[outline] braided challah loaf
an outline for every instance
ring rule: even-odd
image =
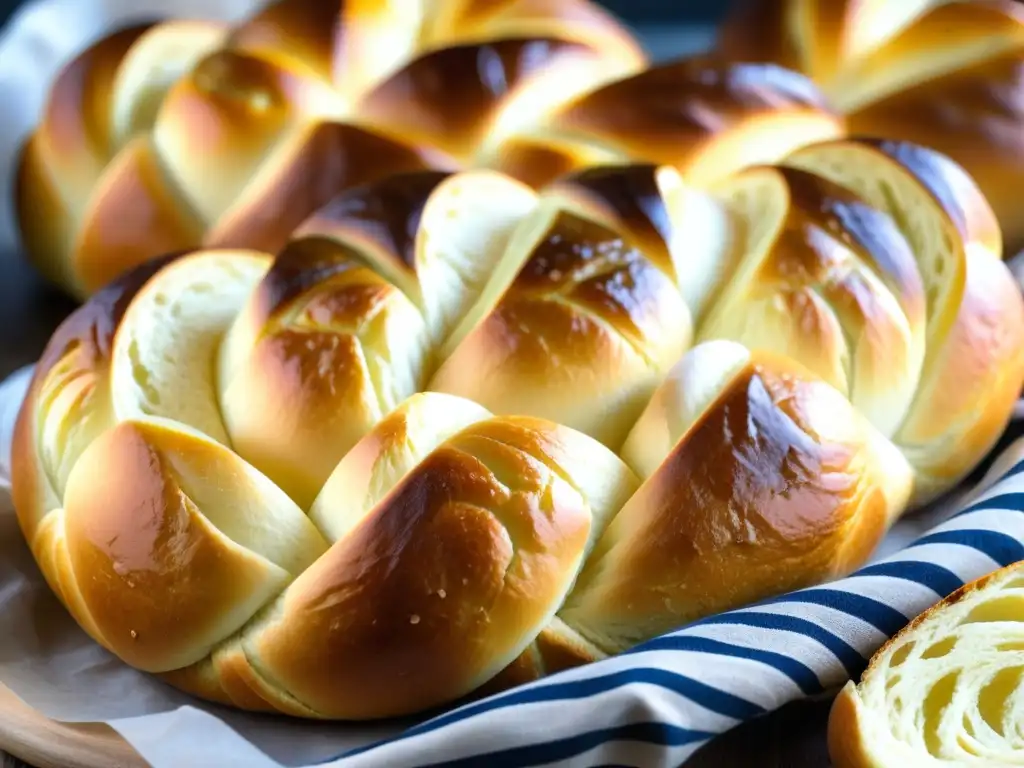
[[[1022,676],[1020,652],[1024,641],[1024,575],[1020,562],[972,582],[921,615],[875,654],[859,685],[849,682],[835,702],[829,722],[829,749],[836,768],[901,768],[905,766],[1007,767],[1024,764],[1024,744],[1022,740]]]
[[[586,169],[538,191],[495,171],[420,171],[379,180],[343,192],[303,223],[276,257],[252,250],[202,249],[147,263],[100,290],[57,331],[37,368],[17,425],[13,455],[14,498],[22,529],[48,582],[84,629],[124,661],[204,698],[241,707],[322,718],[370,718],[414,712],[613,654],[693,619],[835,577],[861,564],[908,506],[951,486],[979,459],[1004,428],[1024,378],[1024,301],[1001,257],[998,230],[983,197],[956,165],[918,146],[838,140],[800,149],[780,164],[739,171],[707,193],[695,191],[671,166],[631,165]]]
[[[625,28],[587,0],[388,0],[277,0],[237,27],[178,20],[121,30],[92,45],[63,69],[51,90],[44,114],[21,155],[15,194],[25,250],[46,277],[84,298],[127,269],[160,254],[203,246],[279,251],[297,225],[344,189],[399,173],[420,170],[495,169],[536,187],[583,166],[634,159],[673,164],[700,180],[719,177],[746,162],[772,162],[799,145],[839,135],[842,126],[806,78],[771,65],[729,65],[700,61],[646,70],[646,55]]]
[[[1012,254],[1024,245],[1024,217],[1021,213],[1020,191],[1024,186],[1024,5],[1016,0],[742,0],[722,31],[721,50],[729,61],[772,62],[809,75],[822,89],[830,104],[843,114],[852,135],[872,135],[914,142],[938,150],[963,166],[977,181],[996,212]]]

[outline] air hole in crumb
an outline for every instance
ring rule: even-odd
[[[1024,621],[1024,595],[1016,594],[990,599],[975,607],[961,623],[963,624],[1001,622],[1017,622]]]
[[[975,730],[973,725],[968,716],[965,714],[962,722],[964,730],[969,736],[974,737],[975,735]]]
[[[932,645],[924,651],[921,656],[922,659],[932,659],[944,657],[952,651],[956,644],[958,639],[954,637],[948,638]]]
[[[954,672],[945,676],[933,686],[924,700],[922,708],[925,722],[922,729],[927,750],[934,757],[940,757],[942,741],[940,731],[942,716],[952,699],[959,679],[959,672]]]
[[[1016,667],[1002,670],[993,677],[990,683],[983,688],[978,698],[978,711],[989,726],[1000,736],[1004,736],[1004,721],[1008,703],[1020,685],[1022,668]]]
[[[889,666],[893,668],[897,667],[904,663],[904,662],[915,646],[915,642],[908,642],[898,648],[892,655]]]
[[[958,744],[963,751],[974,756],[980,756],[980,753],[972,742],[962,735],[958,737]]]

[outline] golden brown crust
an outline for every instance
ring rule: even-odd
[[[48,152],[44,147],[45,137],[38,133],[28,138],[19,155],[13,193],[15,211],[19,224],[22,245],[28,253],[33,254],[35,266],[46,280],[63,285],[75,296],[84,297],[86,293],[66,256],[73,248],[76,226],[75,213],[62,195],[53,171],[47,161]]]
[[[235,25],[173,20],[119,31],[97,42],[66,66],[51,90],[44,116],[19,161],[18,214],[30,256],[52,280],[85,297],[119,270],[160,254],[159,248],[195,245],[277,251],[301,222],[343,189],[385,176],[428,168],[501,167],[502,146],[565,101],[610,79],[634,73],[647,62],[641,47],[621,24],[586,0],[525,0],[469,5],[457,0],[406,3],[400,7],[354,0],[343,3],[283,0],[266,5]],[[111,185],[103,180],[138,164],[139,145],[148,142],[151,172],[161,183],[144,185],[149,207],[159,211],[160,238],[141,231],[125,234],[116,259],[105,259],[102,240],[109,225],[81,219],[86,213],[120,208],[128,180]]]
[[[425,171],[418,173],[395,174],[331,200],[310,217],[296,233],[298,237],[324,237],[357,248],[379,263],[387,263],[389,272],[410,272],[414,275],[421,266],[417,263],[416,242],[424,211],[431,196],[451,174],[444,171]]]
[[[440,346],[482,293],[491,276],[509,262],[509,244],[523,219],[535,208],[538,198],[532,190],[515,180],[485,169],[450,174],[434,170],[390,176],[338,196],[303,224],[293,235],[297,238],[309,237],[330,240],[352,251],[394,285],[423,313],[432,345]]]
[[[280,151],[227,210],[205,236],[205,244],[209,247],[248,248],[276,253],[286,245],[291,235],[308,218],[344,191],[393,176],[434,168],[453,170],[456,163],[436,152],[396,141],[359,127],[343,123],[328,122],[317,124],[299,136],[286,150]]]
[[[501,40],[485,44],[444,48],[427,54],[379,85],[358,104],[360,120],[369,125],[403,136],[416,143],[435,147],[464,162],[471,160],[496,118],[496,110],[507,100],[542,75],[545,80],[544,86],[555,96],[563,97],[554,90],[564,86],[554,74],[561,68],[573,68],[582,59],[593,58],[591,51],[582,45],[555,39],[529,39],[525,40]]]
[[[676,269],[670,249],[673,233],[673,223],[658,177],[660,168],[652,164],[631,164],[619,166],[598,166],[578,171],[551,184],[545,191],[546,195],[564,197],[572,204],[580,206],[589,217],[603,223],[611,229],[626,234],[646,257],[661,270],[675,279]]]
[[[802,52],[794,40],[793,27],[790,21],[791,12],[795,4],[787,0],[737,0],[731,7],[722,24],[716,49],[726,60],[743,61],[769,62],[794,71],[806,69]],[[839,0],[834,4],[843,5],[846,0]]]
[[[913,252],[893,219],[847,188],[811,172],[785,165],[750,169],[733,176],[716,189],[733,208],[746,234],[746,257],[729,280],[713,310],[700,327],[701,339],[726,338],[793,357],[846,395],[886,436],[894,433],[904,419],[918,387],[925,350],[925,292]],[[783,201],[777,216],[766,215],[767,197]]]
[[[973,258],[968,268],[967,281],[956,320],[930,370],[931,379],[923,381],[915,405],[896,437],[902,449],[912,458],[920,473],[916,496],[919,503],[924,503],[959,483],[994,446],[1008,425],[1021,390],[1021,378],[1024,374],[1024,301],[1019,288],[1005,264],[993,254]]]
[[[73,268],[86,291],[91,294],[130,268],[163,254],[193,249],[202,242],[202,223],[182,200],[180,195],[168,179],[148,138],[141,137],[127,146],[107,168],[97,186],[97,194],[92,198],[93,204],[83,215],[74,252]]]
[[[212,223],[233,202],[279,142],[291,131],[319,115],[327,116],[339,108],[337,95],[325,84],[273,66],[268,62],[232,51],[222,50],[209,55],[171,89],[165,98],[153,132],[153,140],[162,157],[167,159],[172,176],[204,221]],[[218,168],[216,175],[209,174],[209,168]]]
[[[608,149],[548,136],[514,135],[504,139],[492,148],[479,154],[476,159],[478,165],[498,171],[527,185],[536,190],[541,190],[565,176],[591,166],[624,161],[624,157]]]
[[[553,131],[571,136],[577,135],[638,161],[677,167],[696,182],[711,181],[749,164],[776,161],[799,145],[840,135],[843,126],[815,85],[806,77],[773,65],[726,62],[718,58],[701,56],[655,66],[629,78],[619,80],[587,94],[559,110],[551,122]]]
[[[876,102],[907,87],[928,80],[940,80],[951,73],[1010,54],[1020,56],[1024,51],[1024,12],[1014,0],[972,0],[968,2],[922,3],[918,14],[886,29],[884,35],[862,29],[858,19],[851,20],[853,29],[844,31],[851,37],[860,35],[870,41],[871,47],[850,42],[852,57],[818,79],[831,79],[833,96],[838,108],[847,113],[855,112],[860,106]],[[949,45],[950,30],[956,29],[956,45]]]
[[[723,383],[717,397],[681,436],[664,460],[614,520],[595,550],[558,616],[605,652],[615,652],[700,617],[839,576],[861,563],[883,537],[893,513],[878,481],[882,479],[867,429],[842,396],[790,360],[758,352]],[[696,381],[683,379],[683,386],[694,386]],[[729,577],[743,572],[742,580]]]
[[[871,205],[893,217],[913,249],[925,288],[927,319],[925,357],[912,406],[892,437],[919,471],[914,504],[921,504],[956,485],[994,444],[1010,418],[1022,374],[1021,351],[1024,342],[1021,318],[1024,302],[1010,271],[1002,262],[1002,238],[995,215],[976,183],[960,166],[931,149],[899,141],[879,139],[849,139],[800,149],[786,161],[832,178],[859,191]]]
[[[343,15],[339,13],[339,3],[311,0],[276,0],[266,4],[232,31],[227,41],[228,48],[243,52],[293,68],[304,69],[330,83],[334,75],[334,59],[336,47],[341,41],[345,27]]]
[[[50,89],[38,130],[27,139],[19,155],[15,191],[16,211],[25,248],[46,277],[65,287],[77,296],[84,297],[95,289],[83,286],[70,258],[84,201],[113,151],[111,118],[112,90],[117,71],[117,64],[135,42],[153,27],[150,23],[128,27],[113,33],[81,53],[62,67]]]
[[[593,436],[616,450],[664,373],[679,357],[690,343],[691,321],[685,304],[671,278],[634,245],[609,228],[567,212],[560,212],[540,237],[509,286],[481,320],[446,357],[428,388],[473,399],[497,414],[528,414],[558,421]]]
[[[882,768],[867,753],[857,734],[860,728],[860,712],[850,683],[840,691],[832,706],[827,727],[827,741],[829,754],[833,765],[837,768]]]
[[[241,639],[242,647],[296,699],[324,716],[360,718],[404,714],[463,696],[517,656],[547,619],[551,604],[567,591],[589,540],[591,518],[585,499],[548,464],[546,443],[558,440],[558,431],[536,421],[491,420],[468,428],[430,455],[324,557],[298,579],[256,637]],[[345,584],[359,585],[359,589],[338,589]]]
[[[882,136],[932,147],[966,168],[979,185],[996,213],[1010,253],[1024,246],[1024,227],[1019,223],[1017,191],[1024,176],[1024,139],[1018,128],[1024,116],[1017,97],[1006,97],[1024,90],[1021,66],[1023,54],[1009,54],[959,71],[937,80],[918,84],[856,110],[848,118],[850,131],[857,135]]]
[[[104,641],[126,662],[149,672],[184,667],[195,658],[201,658],[223,633],[227,622],[240,626],[284,581],[274,565],[230,545],[207,520],[182,488],[164,451],[180,452],[184,446],[153,446],[153,427],[123,423],[98,438],[80,458],[68,483],[65,526],[72,572],[89,576],[76,581],[92,618],[101,629]],[[240,604],[246,615],[236,615]]]
[[[859,138],[857,143],[874,148],[908,170],[917,181],[941,206],[944,212],[952,221],[964,242],[964,250],[977,246],[997,255],[1002,251],[1002,238],[999,225],[986,198],[974,179],[957,162],[924,144],[915,144],[890,138]]]
[[[64,66],[51,88],[38,134],[45,137],[45,144],[50,151],[49,159],[59,172],[62,185],[73,199],[84,195],[113,151],[111,113],[113,84],[119,63],[134,43],[153,27],[150,23],[119,30],[104,38]]]
[[[403,293],[366,266],[351,250],[322,239],[307,238],[288,245],[258,286],[221,347],[224,361],[219,374],[221,410],[235,450],[283,487],[304,509],[308,507],[337,463],[375,423],[406,398],[423,388],[428,364],[426,331],[420,314]],[[393,356],[394,364],[386,367],[382,361]]]

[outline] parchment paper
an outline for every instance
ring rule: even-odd
[[[118,731],[156,768],[301,766],[322,761],[350,749],[391,735],[412,723],[392,724],[370,728],[306,723],[278,718],[245,715],[196,702],[125,666],[89,640],[60,606],[43,581],[20,534],[9,498],[8,465],[11,430],[31,372],[24,370],[0,385],[0,681],[27,703],[51,718],[72,722],[107,722]],[[47,0],[24,9],[0,35],[0,170],[9,182],[16,149],[37,120],[50,82],[61,64],[105,30],[135,19],[170,15],[230,19],[249,13],[259,0]],[[878,558],[896,550],[952,512],[956,498],[927,513],[900,522],[877,554]],[[662,31],[646,38],[656,58],[707,44],[708,32],[676,36]],[[18,248],[8,193],[0,205],[0,249]]]

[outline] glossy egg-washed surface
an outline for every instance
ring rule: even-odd
[[[695,619],[838,576],[862,564],[901,513],[958,483],[999,437],[1024,380],[1024,302],[1004,262],[992,211],[963,170],[927,149],[888,142],[836,140],[798,149],[779,164],[737,171],[703,194],[670,166],[634,165],[587,169],[538,191],[496,171],[415,171],[346,190],[301,224],[277,254],[227,248],[185,251],[127,273],[96,294],[59,329],[42,358],[18,421],[13,452],[14,499],[23,532],[51,587],[90,635],[126,662],[210,701],[313,718],[366,719],[419,712],[617,653]]]
[[[132,266],[167,252],[202,247],[233,247],[278,252],[298,225],[342,190],[407,171],[487,168],[501,171],[537,188],[565,173],[598,163],[634,161],[673,165],[698,181],[712,180],[748,162],[772,162],[799,145],[838,135],[843,127],[806,77],[769,65],[728,64],[705,58],[653,67],[630,31],[589,0],[415,0],[411,3],[302,0],[276,0],[233,27],[206,21],[173,20],[115,31],[69,61],[53,83],[39,123],[20,155],[15,198],[26,253],[46,276],[79,297],[86,297]]]
[[[809,76],[821,89],[830,104],[844,115],[850,135],[871,135],[918,143],[943,153],[963,165],[978,182],[998,216],[1011,255],[1024,247],[1024,219],[1019,214],[1019,190],[1024,183],[1024,6],[1014,0],[809,0],[740,0],[721,33],[721,52],[726,60],[774,63]]]

